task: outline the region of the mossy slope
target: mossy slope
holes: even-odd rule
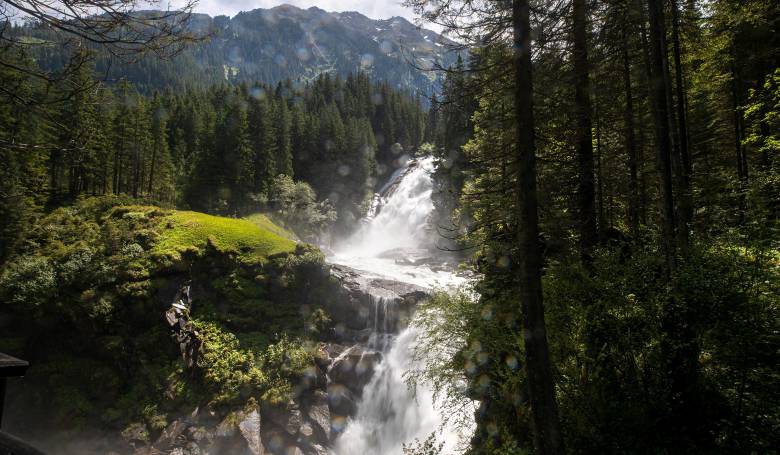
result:
[[[256,215],[249,219],[232,219],[188,211],[174,211],[162,220],[162,229],[153,251],[162,255],[179,254],[193,249],[203,250],[209,242],[215,247],[222,251],[239,253],[242,259],[248,261],[261,261],[271,255],[282,253],[292,253],[295,249],[296,243],[288,237],[282,237],[287,232],[275,225],[263,215]]]
[[[305,302],[320,301],[312,294],[328,280],[321,253],[314,247],[295,243],[291,234],[259,214],[245,219],[222,218],[194,212],[171,210],[115,198],[93,198],[54,211],[32,225],[21,248],[0,270],[0,349],[31,361],[24,393],[12,394],[7,411],[17,431],[34,439],[48,429],[67,432],[74,437],[84,429],[118,432],[130,423],[142,421],[155,431],[183,410],[209,409],[215,417],[252,399],[260,403],[286,402],[312,359],[304,331]],[[193,286],[192,318],[203,335],[203,353],[195,372],[184,369],[175,339],[162,316],[178,288],[187,282]]]

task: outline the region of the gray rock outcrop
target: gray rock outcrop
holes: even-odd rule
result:
[[[334,265],[328,269],[331,277],[326,286],[329,297],[323,305],[335,328],[331,333],[320,334],[320,344],[315,348],[314,359],[294,388],[292,400],[284,404],[273,406],[264,404],[258,409],[240,409],[224,414],[203,413],[199,415],[197,410],[190,415],[173,420],[151,443],[147,441],[148,430],[144,425],[127,430],[124,438],[135,446],[135,455],[158,455],[162,454],[197,455],[212,453],[227,453],[239,455],[327,455],[331,443],[343,430],[350,416],[355,415],[360,397],[383,359],[382,349],[392,337],[407,325],[418,303],[428,295],[428,291],[418,286],[366,274],[346,266]],[[167,315],[172,327],[185,317],[190,303],[188,298],[182,309],[172,306]],[[178,297],[175,302],[185,302]]]
[[[397,333],[408,324],[418,303],[429,295],[429,291],[422,287],[385,278],[368,276],[358,270],[342,265],[331,265],[331,276],[338,282],[340,297],[327,305],[326,310],[334,322],[336,339],[341,341],[366,342],[373,332]]]

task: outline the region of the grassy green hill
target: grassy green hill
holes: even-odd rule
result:
[[[202,250],[209,242],[219,250],[238,252],[244,260],[263,260],[270,255],[293,252],[296,244],[292,239],[293,235],[272,223],[265,215],[260,214],[244,219],[237,219],[214,216],[190,211],[173,211],[161,220],[160,236],[153,250],[159,254],[181,253],[193,249]]]
[[[90,427],[117,433],[131,425],[144,425],[153,436],[176,416],[198,407],[218,417],[249,402],[286,403],[306,368],[313,366],[303,319],[308,310],[300,302],[320,301],[307,296],[328,279],[321,254],[316,248],[294,241],[294,235],[259,214],[240,220],[144,205],[118,198],[90,198],[49,213],[32,225],[17,253],[0,267],[0,317],[3,323],[0,351],[30,360],[31,367],[20,391],[10,394],[7,412],[16,432],[23,436],[41,428],[56,429],[59,437],[71,438]],[[163,318],[179,287],[191,284],[193,302],[190,315],[203,340],[202,353],[193,372],[184,367],[175,337]]]

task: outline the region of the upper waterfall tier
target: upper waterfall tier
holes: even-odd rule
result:
[[[347,256],[360,257],[375,257],[386,251],[399,248],[417,248],[431,246],[428,219],[434,208],[431,198],[433,187],[431,176],[433,169],[433,158],[425,158],[410,162],[400,173],[396,173],[380,194],[378,212],[339,248],[339,252]]]
[[[434,160],[431,156],[412,160],[404,167],[397,170],[374,198],[373,203],[363,223],[353,235],[337,243],[334,254],[328,259],[333,263],[346,265],[375,277],[384,277],[429,288],[436,287],[454,287],[466,281],[453,273],[454,265],[451,259],[435,250],[435,230],[430,222],[434,207],[431,197],[434,190],[432,175],[434,168]]]

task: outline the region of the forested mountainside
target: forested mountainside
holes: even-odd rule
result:
[[[96,70],[107,80],[127,79],[141,91],[149,95],[156,89],[168,88],[178,90],[196,87],[202,88],[225,82],[247,82],[262,81],[271,85],[287,79],[304,82],[312,80],[324,73],[344,77],[359,70],[396,88],[431,96],[441,85],[441,74],[430,69],[454,64],[457,54],[453,49],[453,42],[432,31],[417,27],[402,17],[374,20],[356,12],[330,13],[316,7],[305,9],[284,5],[268,9],[258,9],[239,13],[234,17],[193,14],[188,23],[188,29],[195,37],[206,37],[203,42],[192,45],[169,61],[150,57],[128,63],[102,55],[97,61]],[[49,70],[67,64],[68,53],[54,47],[40,49],[36,56],[41,66]],[[54,41],[52,31],[36,27],[22,27],[12,32],[19,35]]]
[[[387,83],[373,84],[364,72],[342,79],[325,74],[306,84],[294,84],[288,80],[274,85],[261,84],[219,85],[208,89],[158,93],[147,98],[125,82],[116,87],[95,83],[86,68],[62,83],[62,87],[79,86],[88,88],[46,108],[4,105],[2,114],[3,152],[2,187],[6,196],[0,205],[3,256],[10,250],[28,221],[45,208],[60,205],[84,195],[125,194],[215,214],[241,215],[280,203],[280,175],[307,183],[314,191],[302,203],[308,203],[317,214],[323,227],[337,219],[337,228],[344,230],[362,216],[378,182],[383,182],[425,140],[427,119],[419,99],[390,88]],[[30,80],[22,86],[34,94],[42,88]],[[27,147],[42,147],[38,153],[29,153]]]
[[[10,430],[58,455],[115,452],[124,455],[239,455],[775,454],[780,442],[780,4],[767,0],[541,0],[537,1],[407,0],[406,4],[469,51],[452,59],[427,107],[419,88],[397,81],[409,62],[392,58],[380,73],[375,51],[352,52],[351,46],[381,47],[407,25],[286,6],[214,20],[182,11],[182,29],[172,16],[131,10],[105,15],[71,13],[71,2],[16,1],[77,15],[76,22],[30,11],[39,25],[0,29],[0,191],[0,351],[31,360],[29,375],[12,384]],[[228,45],[256,20],[263,32],[247,47]],[[208,50],[211,75],[196,83],[191,73]],[[105,78],[107,54],[124,54],[116,77]],[[234,31],[198,44],[186,31]],[[151,57],[181,45],[184,50],[171,64]],[[125,0],[87,1],[92,8],[127,7]],[[300,68],[301,74],[261,73],[270,67]],[[350,74],[331,73],[333,51]],[[248,55],[260,55],[270,63],[253,69]],[[327,38],[334,40],[321,56],[314,46]],[[427,33],[408,29],[412,42]],[[253,71],[266,80],[240,79]],[[307,73],[303,60],[320,68]]]
[[[463,1],[439,9],[440,3],[421,0],[413,2],[429,17],[474,46],[466,71],[454,73],[430,114],[436,128],[439,181],[457,200],[442,199],[436,206],[455,208],[440,231],[468,252],[483,278],[475,287],[480,297],[443,295],[429,303],[425,351],[433,354],[448,345],[454,354],[420,369],[421,377],[438,382],[456,410],[471,398],[481,403],[469,454],[526,453],[773,453],[778,445],[778,427],[780,292],[780,42],[777,1],[586,1],[493,3]],[[416,454],[438,453],[430,440]],[[470,17],[469,27],[456,26],[464,15]],[[461,377],[469,382],[464,392],[457,386]]]

